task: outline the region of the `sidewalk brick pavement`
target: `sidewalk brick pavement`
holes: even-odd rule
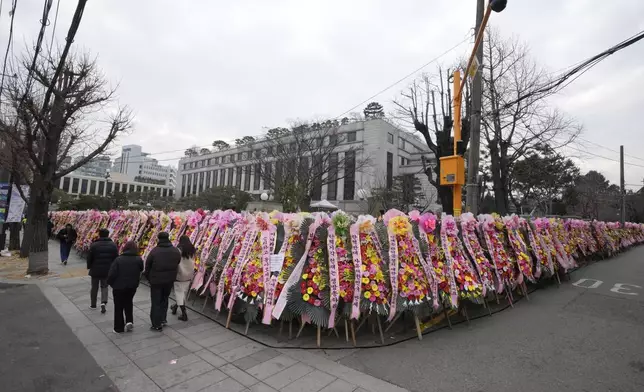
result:
[[[169,324],[161,333],[149,330],[150,295],[147,286],[140,286],[134,299],[134,319],[135,329],[132,333],[114,334],[111,293],[107,313],[89,309],[89,276],[50,280],[40,284],[44,293],[75,334],[121,392],[135,392],[179,391],[188,392],[277,392],[402,392],[407,390],[339,364],[309,350],[285,349],[272,349],[224,328],[211,320],[193,312],[189,312],[189,322],[181,322],[174,316],[168,315]],[[73,255],[68,266],[76,267],[85,262]]]

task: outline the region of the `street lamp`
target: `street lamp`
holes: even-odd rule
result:
[[[265,192],[264,192],[260,194],[261,206],[261,211],[264,212],[265,212],[265,202],[269,199],[269,195]]]
[[[464,159],[462,155],[464,152],[464,147],[461,134],[461,121],[462,87],[465,84],[477,52],[482,42],[486,26],[492,11],[499,12],[503,11],[507,4],[507,0],[490,0],[477,33],[475,43],[467,64],[462,81],[460,70],[456,70],[453,75],[454,107],[454,117],[453,126],[454,130],[453,147],[453,156],[440,157],[441,166],[440,171],[440,184],[452,186],[453,190],[453,214],[456,218],[461,215],[462,208],[462,187],[465,183],[465,172]]]

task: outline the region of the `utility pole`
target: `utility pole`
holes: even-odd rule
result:
[[[476,36],[474,48],[470,56],[465,69],[463,80],[461,80],[460,71],[456,70],[453,75],[454,91],[454,123],[453,127],[454,133],[454,150],[453,155],[440,157],[440,184],[452,186],[453,192],[453,215],[458,218],[461,214],[461,209],[462,205],[461,194],[462,187],[465,183],[464,153],[463,142],[461,139],[461,111],[462,87],[466,84],[468,75],[474,60],[475,54],[477,54],[483,40],[484,30],[492,11],[499,13],[504,10],[507,4],[507,0],[490,0],[484,14],[478,30]]]
[[[478,214],[479,190],[478,183],[478,175],[480,159],[480,134],[481,118],[482,96],[482,81],[483,45],[479,45],[475,55],[479,65],[479,69],[474,76],[472,87],[472,109],[471,113],[469,150],[467,171],[466,194],[466,211],[473,213],[476,217]],[[475,31],[479,31],[484,18],[485,6],[485,0],[477,0],[476,23]]]
[[[620,219],[622,228],[625,222],[626,208],[626,202],[625,204],[626,198],[625,186],[624,163],[624,147],[622,144],[620,147],[620,176],[621,198],[621,214]]]

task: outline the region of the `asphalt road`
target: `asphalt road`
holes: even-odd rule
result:
[[[25,285],[19,286],[0,283],[0,391],[7,392],[99,392],[117,391],[110,380],[44,295],[37,285]]]
[[[531,293],[530,301],[522,301],[513,308],[494,315],[473,321],[469,327],[464,323],[451,330],[442,330],[425,336],[423,341],[413,340],[385,349],[362,349],[339,361],[343,364],[414,391],[490,391],[499,392],[584,391],[593,392],[620,391],[644,391],[644,246],[631,250],[613,259],[594,263],[572,273],[570,281]]]

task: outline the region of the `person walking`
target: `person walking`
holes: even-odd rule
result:
[[[194,266],[196,250],[189,237],[184,235],[180,237],[178,247],[181,253],[181,261],[178,268],[176,279],[174,283],[174,289],[176,304],[171,307],[172,314],[175,315],[179,307],[181,310],[181,315],[177,318],[182,321],[188,321],[185,305],[185,299],[189,289],[190,283],[194,274]]]
[[[136,293],[138,287],[141,274],[144,268],[143,261],[139,255],[139,249],[137,245],[134,241],[130,241],[125,244],[122,254],[115,259],[110,268],[107,279],[107,283],[112,287],[114,306],[114,327],[113,331],[116,333],[130,332],[133,328],[133,298]]]
[[[168,299],[175,281],[179,264],[181,260],[181,252],[171,244],[168,232],[160,232],[158,235],[158,245],[151,251],[146,260],[145,270],[144,275],[148,280],[150,284],[151,302],[150,317],[152,326],[151,330],[162,331],[163,325],[167,324]]]
[[[106,313],[106,307],[108,299],[108,289],[107,278],[111,265],[118,256],[118,249],[115,243],[109,237],[109,231],[103,228],[98,230],[99,238],[91,244],[87,260],[87,267],[91,277],[90,308],[96,310],[98,289],[100,284],[101,292],[101,313]]]
[[[57,237],[60,242],[60,250],[61,262],[65,265],[67,265],[67,260],[68,260],[71,249],[77,238],[77,234],[72,225],[68,223],[65,227],[58,232]]]

